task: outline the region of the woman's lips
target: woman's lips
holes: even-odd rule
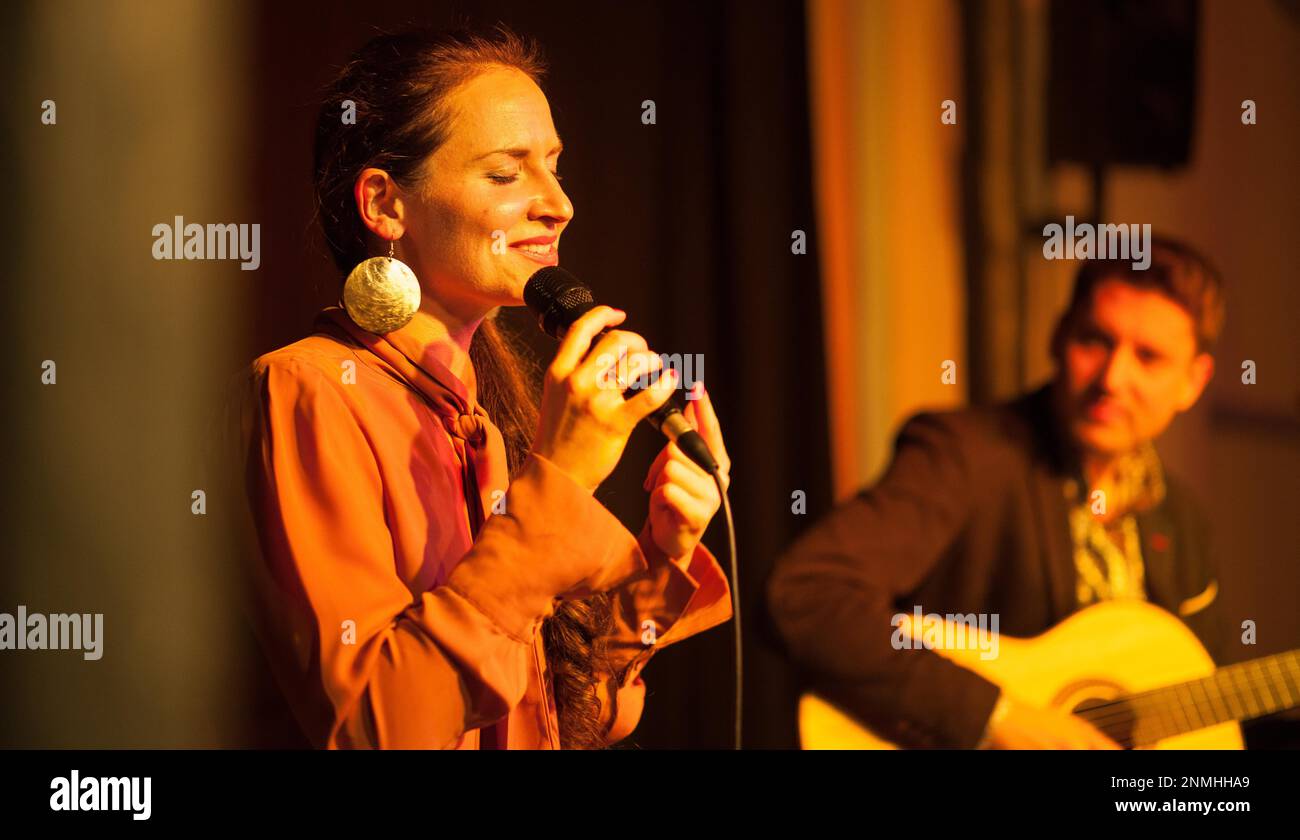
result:
[[[512,250],[533,261],[545,265],[558,265],[558,250],[554,242],[547,245],[527,244],[519,244],[510,246]]]

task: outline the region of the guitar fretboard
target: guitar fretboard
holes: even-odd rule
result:
[[[1154,690],[1129,695],[1076,712],[1125,747],[1149,746],[1163,739],[1230,721],[1244,721],[1300,705],[1300,649],[1220,668],[1211,676]]]

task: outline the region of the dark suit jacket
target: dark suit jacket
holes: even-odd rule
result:
[[[897,439],[894,460],[879,483],[841,505],[813,527],[778,561],[768,586],[768,601],[774,622],[795,661],[804,668],[814,688],[894,742],[907,746],[974,746],[980,738],[999,692],[995,685],[928,650],[894,650],[892,616],[920,605],[925,613],[998,613],[1001,634],[1030,637],[1046,630],[1075,610],[1075,572],[1063,481],[1067,476],[1066,456],[1052,421],[1049,390],[1044,387],[1008,405],[918,415],[905,424]],[[1138,517],[1149,599],[1176,614],[1182,602],[1205,591],[1216,578],[1208,554],[1204,523],[1183,485],[1168,475],[1165,502]],[[1217,603],[1184,618],[1218,662],[1222,652]]]

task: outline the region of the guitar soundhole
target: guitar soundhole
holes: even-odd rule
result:
[[[1071,708],[1072,713],[1088,721],[1125,749],[1133,749],[1136,742],[1135,738],[1136,716],[1134,710],[1126,699],[1114,699],[1090,698],[1078,703]]]

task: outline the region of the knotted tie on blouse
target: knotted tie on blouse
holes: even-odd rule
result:
[[[471,400],[462,383],[435,359],[413,360],[383,337],[369,332],[356,325],[341,307],[329,307],[318,315],[314,326],[318,330],[359,343],[400,372],[406,385],[418,393],[441,421],[451,438],[461,466],[464,493],[469,509],[471,533],[477,535],[493,505],[493,492],[504,493],[509,485],[503,436],[479,404]]]

